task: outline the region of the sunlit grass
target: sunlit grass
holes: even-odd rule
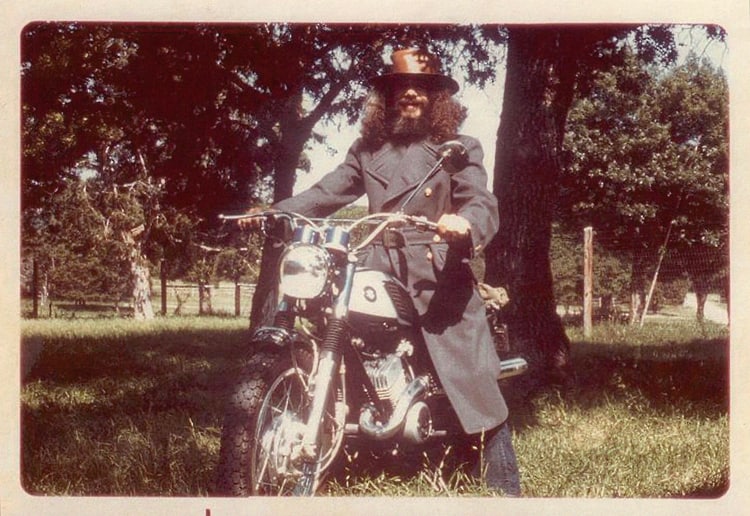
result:
[[[562,399],[537,400],[537,424],[524,430],[516,443],[518,455],[526,458],[521,463],[526,495],[542,497],[655,497],[718,494],[728,481],[728,423],[726,414],[697,414],[687,417],[680,406],[666,413],[656,408],[644,397],[632,396],[618,399],[604,398],[598,406],[582,407]]]
[[[41,349],[22,386],[22,483],[33,494],[203,496],[210,492],[218,450],[224,391],[245,356],[246,320],[240,318],[163,318],[144,325],[131,320],[27,321],[23,323],[23,345]],[[597,326],[592,338],[585,340],[579,330],[570,330],[575,375],[566,386],[540,389],[512,402],[510,420],[526,497],[656,497],[717,496],[729,485],[727,328],[689,323],[647,324],[641,329],[619,325]],[[364,448],[350,448],[323,486],[323,496],[479,496],[494,495],[469,473],[482,448],[478,441],[454,440],[428,449],[376,454]]]

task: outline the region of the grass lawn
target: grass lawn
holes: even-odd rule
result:
[[[147,324],[117,319],[23,321],[22,346],[40,352],[22,384],[22,485],[31,494],[203,496],[209,492],[218,451],[223,394],[242,360],[247,321],[243,318],[162,318]],[[719,497],[729,483],[728,364],[728,333],[725,326],[649,321],[642,329],[619,326],[598,326],[590,341],[571,329],[575,375],[566,387],[539,389],[524,397],[513,396],[512,385],[507,386],[512,428],[526,497]],[[483,487],[467,475],[463,464],[478,451],[476,442],[451,442],[410,456],[374,455],[367,451],[350,451],[324,487],[322,495],[474,496],[487,494]]]

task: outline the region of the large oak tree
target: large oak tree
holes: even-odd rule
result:
[[[676,57],[673,34],[668,26],[600,26],[526,25],[509,27],[506,76],[502,111],[497,140],[494,189],[499,201],[501,224],[498,234],[486,252],[486,279],[491,283],[504,285],[508,288],[510,300],[507,310],[510,337],[513,346],[529,358],[534,377],[552,379],[564,376],[570,360],[569,343],[556,311],[549,255],[551,232],[560,181],[566,121],[575,95],[590,88],[593,72],[621,63],[626,41],[630,40],[642,57],[648,61],[668,62]]]

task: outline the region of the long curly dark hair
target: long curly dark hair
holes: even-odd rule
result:
[[[447,140],[453,139],[458,135],[458,130],[466,118],[467,108],[459,103],[447,90],[437,90],[430,94],[430,103],[426,114],[428,118],[429,136],[434,143],[441,143]],[[384,93],[378,90],[373,90],[368,97],[364,106],[361,123],[361,134],[364,143],[374,148],[380,147],[385,142],[393,137],[393,113],[387,107]]]

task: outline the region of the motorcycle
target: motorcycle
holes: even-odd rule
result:
[[[374,213],[342,225],[331,219],[311,219],[295,213],[272,211],[248,215],[223,216],[226,220],[254,217],[285,224],[293,235],[281,256],[278,269],[279,301],[273,325],[257,328],[250,340],[250,357],[233,390],[224,419],[217,477],[217,492],[236,496],[259,495],[313,495],[348,441],[363,440],[385,446],[425,446],[450,432],[451,407],[431,364],[420,333],[416,312],[406,287],[391,273],[362,267],[359,259],[371,244],[390,230],[407,228],[423,232],[437,231],[436,223],[403,212],[409,198],[396,213]],[[487,315],[500,357],[507,355],[507,333],[497,314],[507,298],[502,291],[481,284],[479,291],[485,294]],[[460,169],[466,151],[459,142],[448,142],[441,148],[438,162],[422,181],[422,185],[442,167],[449,172]],[[504,359],[498,381],[523,373],[528,365],[522,357]]]

